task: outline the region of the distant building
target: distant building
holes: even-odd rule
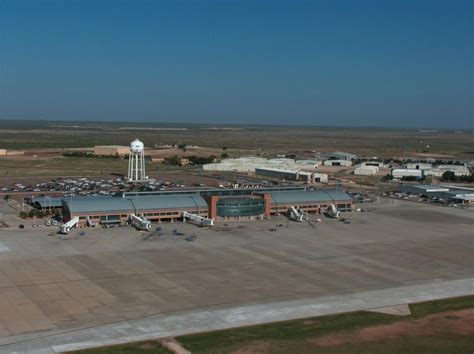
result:
[[[422,179],[424,176],[423,170],[415,169],[397,168],[399,169],[392,169],[391,173],[393,178],[395,179],[412,178],[418,179]]]
[[[0,156],[9,156],[24,155],[24,151],[10,150],[4,149],[0,149]]]
[[[188,158],[184,158],[184,157],[180,159],[180,165],[182,166],[186,166],[190,164],[190,160]]]
[[[430,163],[408,163],[404,166],[408,169],[425,170],[429,170],[432,168],[432,164]]]
[[[256,168],[269,169],[274,169],[298,171],[305,170],[314,170],[320,165],[321,161],[315,160],[295,160],[287,158],[277,158],[269,159],[258,157],[243,157],[237,158],[224,159],[219,163],[203,164],[203,170],[210,171],[228,171],[246,173],[255,173]]]
[[[398,191],[404,193],[415,195],[447,203],[455,203],[467,205],[474,204],[474,189],[470,188],[465,188],[453,186],[445,186],[423,185],[402,185],[398,187]]]
[[[261,176],[271,177],[275,178],[284,179],[288,181],[299,181],[309,183],[319,182],[320,183],[328,183],[328,174],[316,173],[307,171],[295,170],[289,170],[274,168],[256,168],[255,171],[256,175]]]
[[[450,164],[434,166],[429,163],[407,163],[405,166],[406,169],[411,170],[419,170],[423,171],[423,175],[426,176],[442,177],[443,174],[448,171],[453,172],[457,176],[469,176],[471,173],[466,164],[460,165]]]
[[[361,163],[360,166],[377,166],[375,167],[382,168],[387,167],[387,165],[383,163],[383,161],[372,160],[370,161],[366,161]]]
[[[300,167],[306,169],[315,169],[322,164],[322,161],[318,160],[295,160],[295,164]]]
[[[110,145],[106,145],[108,146],[94,146],[94,154],[100,156],[107,156],[114,155],[125,156],[129,154],[130,152],[130,147],[128,146]]]
[[[325,166],[352,166],[352,161],[350,160],[336,160],[328,159],[330,160],[325,160],[324,163]]]
[[[432,173],[433,176],[440,177],[446,172],[448,171],[452,172],[457,176],[470,176],[471,174],[470,170],[468,169],[467,165],[458,165],[450,164],[452,165],[447,164],[449,165],[440,165],[435,168],[433,168]]]
[[[354,170],[354,175],[360,175],[369,176],[377,174],[379,168],[378,166],[364,165],[358,165]]]
[[[326,160],[344,160],[349,161],[357,159],[358,157],[357,155],[350,153],[338,151],[334,152],[330,152],[321,154],[321,159]]]
[[[443,193],[449,192],[450,190],[448,187],[428,185],[402,185],[398,187],[398,191],[401,192],[409,194],[419,195],[425,197],[432,197],[434,196],[438,197]]]

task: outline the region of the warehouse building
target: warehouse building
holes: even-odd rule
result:
[[[329,160],[325,160],[324,163],[325,166],[352,166],[352,161],[350,160],[339,160],[341,159],[335,160],[331,159]]]
[[[379,167],[377,166],[365,165],[358,165],[354,170],[354,175],[359,175],[370,176],[374,175],[378,173]]]
[[[418,185],[402,185],[398,187],[398,191],[404,193],[417,195],[429,198],[432,197],[439,197],[443,193],[449,192],[450,190],[448,187],[428,185],[422,185],[416,184]]]
[[[419,180],[420,180],[425,176],[423,170],[417,169],[398,168],[396,169],[392,169],[391,173],[393,178],[396,179],[413,178]]]
[[[446,172],[452,172],[457,176],[470,176],[471,174],[470,170],[468,169],[467,165],[458,165],[448,164],[446,165],[439,165],[434,168],[430,171],[428,171],[428,175],[431,175],[437,177],[442,177],[442,175]]]
[[[409,163],[404,166],[408,170],[421,170],[423,176],[428,176],[441,177],[446,172],[453,172],[457,176],[468,176],[472,174],[466,164],[459,165],[453,164],[449,164],[433,165],[429,163],[420,163]]]
[[[416,162],[418,163],[407,163],[405,166],[405,168],[409,169],[424,170],[429,170],[432,168],[432,164],[430,163],[420,163]]]
[[[307,160],[295,160],[295,164],[300,167],[306,169],[315,169],[322,164],[322,161],[316,160],[309,160],[305,159]]]
[[[307,171],[297,170],[292,170],[273,168],[256,168],[254,173],[258,176],[263,176],[281,179],[288,181],[299,181],[309,183],[313,183],[317,182],[322,183],[328,183],[328,174],[316,173]]]
[[[4,156],[3,157],[7,156],[11,156],[24,155],[24,151],[10,150],[4,149],[0,149],[0,156]]]
[[[320,156],[322,160],[344,160],[348,161],[355,160],[359,157],[357,155],[350,153],[338,151],[334,152],[332,152],[324,153]]]
[[[456,203],[465,205],[469,205],[474,204],[474,189],[470,188],[465,188],[453,186],[447,186],[441,185],[437,186],[433,185],[402,185],[398,187],[398,192],[415,195],[431,199],[435,199],[449,203]]]
[[[326,174],[316,173],[313,171],[320,165],[321,161],[315,160],[295,160],[287,158],[277,158],[269,159],[258,157],[243,157],[232,159],[225,159],[218,163],[214,163],[203,165],[203,170],[208,171],[227,171],[245,173],[255,173],[256,175],[270,177],[292,181],[299,181],[309,183],[319,182],[322,183],[327,183],[328,177]]]
[[[380,168],[384,168],[388,166],[382,161],[375,160],[371,160],[369,161],[365,161],[360,164],[360,166],[374,166]]]
[[[129,154],[130,152],[130,147],[128,146],[110,145],[106,145],[108,146],[94,146],[94,154],[100,156],[110,156],[114,155],[125,156]]]
[[[255,173],[257,168],[264,169],[270,169],[293,170],[297,171],[302,170],[315,170],[321,163],[321,161],[315,160],[295,160],[287,158],[277,158],[269,159],[258,157],[243,157],[239,158],[225,159],[219,163],[203,164],[203,171],[224,171],[246,173]]]
[[[454,190],[442,194],[441,198],[447,200],[448,203],[453,203],[465,205],[474,205],[474,193],[467,193]]]
[[[62,200],[64,221],[77,216],[83,225],[90,221],[100,224],[120,224],[127,221],[132,213],[146,218],[152,221],[174,221],[181,220],[184,211],[217,220],[241,220],[265,217],[286,212],[290,206],[296,206],[309,213],[319,213],[330,204],[336,204],[341,211],[350,210],[352,205],[352,200],[348,194],[342,191],[328,190],[309,190],[298,188],[267,188],[265,189],[252,189],[223,190],[219,189],[156,192],[142,193],[128,193],[120,197],[99,197],[67,198]]]

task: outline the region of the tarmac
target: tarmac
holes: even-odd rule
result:
[[[364,207],[365,213],[345,213],[343,217],[350,220],[350,224],[323,217],[321,222],[298,223],[279,217],[264,221],[222,223],[210,230],[183,223],[154,225],[162,229],[153,233],[140,233],[128,227],[86,230],[83,237],[75,230],[67,240],[61,238],[46,227],[20,229],[10,228],[0,229],[0,352],[48,353],[262,323],[364,309],[372,309],[440,298],[474,294],[474,264],[473,211],[385,199],[373,205]],[[193,243],[184,239],[191,234],[197,235]]]

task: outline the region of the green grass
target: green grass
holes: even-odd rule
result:
[[[256,341],[301,341],[308,337],[321,336],[344,330],[353,330],[365,327],[390,323],[396,321],[396,317],[388,315],[361,311],[357,312],[299,320],[288,321],[234,329],[178,337],[177,340],[187,349],[195,353],[215,353],[228,352]]]
[[[466,296],[464,297],[452,298],[448,299],[431,301],[424,302],[411,304],[409,305],[413,316],[416,317],[423,317],[431,314],[449,311],[454,311],[461,310],[469,308],[474,308],[474,296]]]
[[[121,345],[104,347],[91,349],[75,351],[70,353],[79,354],[138,354],[142,353],[157,354],[169,354],[173,353],[173,352],[164,347],[157,341],[144,341],[146,342],[132,343]]]

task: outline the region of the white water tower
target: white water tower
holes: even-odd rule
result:
[[[138,138],[131,142],[130,147],[129,163],[128,172],[128,180],[131,182],[137,182],[146,180],[145,168],[144,149],[144,144]]]

